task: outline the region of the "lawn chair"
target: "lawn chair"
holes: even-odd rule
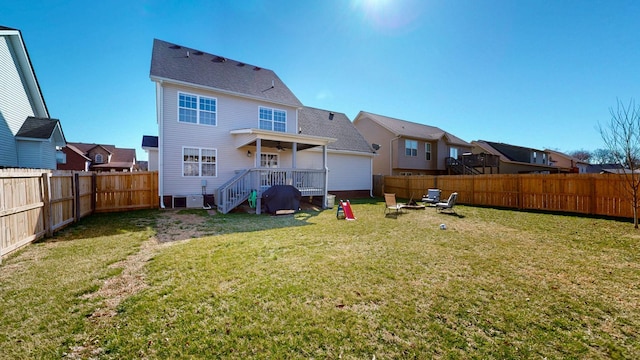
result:
[[[386,216],[387,212],[392,212],[394,209],[396,213],[396,217],[401,211],[404,206],[405,205],[400,203],[400,204],[396,202],[396,199],[395,194],[390,194],[386,193],[384,194],[385,200],[385,214]]]
[[[422,197],[422,202],[430,204],[435,204],[439,202],[440,202],[441,193],[441,189],[428,189],[428,191],[427,195]]]
[[[451,213],[455,213],[455,211],[453,208],[456,203],[458,194],[459,193],[455,192],[450,195],[450,196],[446,202],[439,202],[435,204],[435,205],[437,212],[445,211],[446,210]]]

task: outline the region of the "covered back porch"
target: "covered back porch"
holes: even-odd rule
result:
[[[216,204],[220,212],[227,213],[248,199],[255,190],[256,196],[256,214],[260,214],[262,205],[262,193],[272,186],[277,185],[290,185],[296,187],[304,197],[311,196],[323,196],[326,200],[328,175],[327,160],[327,145],[337,139],[324,137],[286,133],[256,129],[241,129],[231,131],[237,149],[246,153],[249,158],[255,156],[255,167],[238,171],[235,176],[217,189],[216,194]],[[303,150],[318,146],[322,147],[322,169],[302,169],[297,166],[297,152]],[[290,153],[291,166],[281,168],[279,163],[274,167],[262,162],[262,152]]]

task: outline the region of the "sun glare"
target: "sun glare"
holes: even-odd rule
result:
[[[370,23],[371,25],[380,30],[407,30],[417,19],[421,11],[421,0],[352,0],[353,9],[357,12],[359,12],[364,16],[364,20]]]

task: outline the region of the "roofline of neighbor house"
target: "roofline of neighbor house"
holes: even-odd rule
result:
[[[353,123],[360,118],[360,114],[373,115],[369,117],[369,119],[385,129],[398,138],[407,138],[419,140],[424,141],[437,141],[441,139],[446,138],[445,142],[452,145],[471,146],[471,143],[466,141],[459,139],[467,144],[464,144],[452,141],[448,135],[458,137],[436,126],[428,125],[414,122],[406,120],[383,115],[371,113],[366,111],[361,110],[356,116]],[[404,122],[426,127],[430,127],[438,129],[442,134],[437,138],[429,138],[421,136],[416,136],[412,134],[407,134],[398,132],[392,129],[383,122],[375,118],[375,116],[384,117],[392,120]]]
[[[235,92],[218,88],[177,80],[169,78],[151,75],[150,78],[153,81],[161,85],[166,82],[167,83],[189,87],[204,90],[213,91],[233,96],[254,100],[284,106],[296,108],[298,110],[305,108],[297,104],[292,104],[279,102],[255,96],[248,95],[243,93]]]

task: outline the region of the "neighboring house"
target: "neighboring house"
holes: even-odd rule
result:
[[[545,151],[549,156],[549,164],[557,168],[559,172],[566,173],[588,173],[589,163],[571,156],[555,150],[546,149]]]
[[[98,172],[109,171],[132,171],[137,170],[135,149],[121,148],[117,148],[113,145],[94,144],[69,142],[62,150],[66,155],[67,160],[66,164],[58,164],[58,170],[96,171]]]
[[[154,136],[144,135],[142,141],[142,148],[147,154],[148,158],[147,171],[158,171],[158,137]]]
[[[39,84],[20,31],[16,29],[0,26],[0,167],[11,167],[55,169],[58,162],[64,162],[64,157],[59,150],[64,146],[66,142],[59,120],[50,118]]]
[[[590,164],[587,169],[587,173],[603,174],[604,173],[622,173],[624,168],[623,166],[619,164],[610,163],[608,164]]]
[[[449,158],[457,159],[464,153],[471,152],[471,144],[437,127],[426,125],[360,111],[353,122],[355,126],[377,153],[373,160],[373,173],[377,175],[421,175],[446,174],[448,170]]]
[[[557,173],[559,169],[553,166],[549,163],[549,153],[543,150],[536,149],[513,145],[481,140],[470,142],[473,145],[472,154],[486,154],[499,156],[499,173],[504,174],[527,173]]]
[[[327,147],[336,138],[300,133],[299,114],[303,107],[298,99],[273,71],[256,66],[156,39],[153,44],[150,77],[156,85],[156,102],[158,129],[158,164],[161,207],[193,207],[210,205],[213,200],[219,211],[226,213],[245,201],[255,189],[257,196],[256,213],[261,211],[261,193],[272,185],[285,184],[296,186],[304,196],[327,196]],[[302,168],[298,162],[300,151],[316,147],[322,148],[321,162],[310,168]]]

